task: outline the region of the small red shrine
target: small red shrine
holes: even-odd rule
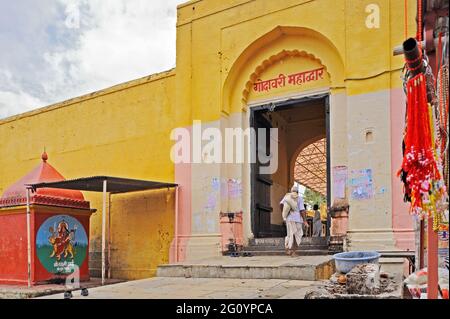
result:
[[[90,204],[80,191],[72,190],[45,188],[40,188],[34,192],[30,192],[29,202],[30,206],[30,245],[31,249],[30,272],[31,285],[52,282],[66,278],[70,274],[79,272],[81,282],[89,280],[89,224],[90,216],[96,210],[90,209]],[[47,162],[48,157],[45,151],[42,155],[42,162],[25,176],[5,190],[0,200],[0,264],[0,284],[24,285],[28,284],[28,241],[27,218],[27,185],[45,182],[52,182],[66,180],[59,172]]]

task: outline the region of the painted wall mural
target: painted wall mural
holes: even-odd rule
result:
[[[51,273],[60,274],[69,274],[73,272],[76,264],[79,268],[84,261],[87,255],[88,245],[88,237],[82,224],[76,218],[66,215],[57,215],[49,218],[41,225],[36,235],[36,249],[39,260],[46,270]]]

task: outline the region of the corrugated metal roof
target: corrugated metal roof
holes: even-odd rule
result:
[[[178,184],[165,182],[155,181],[141,180],[125,178],[109,176],[94,176],[90,177],[85,177],[69,180],[64,180],[53,182],[48,182],[29,184],[34,190],[41,188],[53,188],[68,189],[84,191],[103,192],[103,182],[107,180],[107,192],[114,193],[121,193],[156,189],[169,188],[178,186]]]

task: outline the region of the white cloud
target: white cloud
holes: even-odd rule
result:
[[[142,0],[58,0],[54,12],[53,21],[37,27],[51,31],[41,47],[35,44],[35,58],[25,54],[26,60],[19,56],[16,60],[4,65],[0,64],[0,118],[50,103],[54,103],[116,84],[175,67],[176,21],[176,6],[185,0],[162,0],[158,1]],[[24,66],[32,64],[32,68]],[[40,32],[41,36],[46,32]],[[9,74],[8,80],[5,74]]]
[[[16,114],[22,113],[33,109],[37,107],[45,106],[48,102],[40,100],[40,99],[30,95],[28,93],[21,91],[16,92],[8,91],[0,91],[0,119]]]
[[[11,115],[25,112],[37,107],[43,106],[47,104],[47,102],[33,96],[23,91],[19,83],[15,82],[13,78],[13,74],[8,70],[0,70],[0,83],[8,83],[8,88],[0,89],[0,119]]]

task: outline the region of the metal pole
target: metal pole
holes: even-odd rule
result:
[[[404,54],[404,49],[403,44],[395,47],[394,47],[393,51],[393,55],[395,56]],[[425,41],[421,41],[422,47],[425,47]]]
[[[178,217],[179,211],[178,207],[179,195],[179,186],[176,186],[175,191],[175,262],[178,262],[179,258],[178,257]]]
[[[107,189],[107,181],[106,178],[103,182],[103,195],[102,216],[102,285],[106,284],[105,283],[106,258],[106,209]]]
[[[30,199],[30,188],[26,187],[26,201],[27,205],[26,209],[27,215],[27,270],[28,286],[30,289],[31,285],[31,220]]]
[[[111,234],[111,195],[109,192],[108,197],[108,244],[107,242],[108,250],[108,279],[112,278],[111,277]]]
[[[422,59],[422,53],[417,41],[413,38],[408,38],[403,44],[403,48],[405,59],[407,60],[407,64],[409,68],[412,76],[418,75],[420,73],[424,73],[425,69]]]
[[[425,228],[424,224],[424,220],[420,220],[420,225],[419,234],[420,238],[419,247],[420,247],[419,252],[419,265],[418,269],[421,269],[425,267],[424,256],[424,247],[425,233],[424,228]]]

